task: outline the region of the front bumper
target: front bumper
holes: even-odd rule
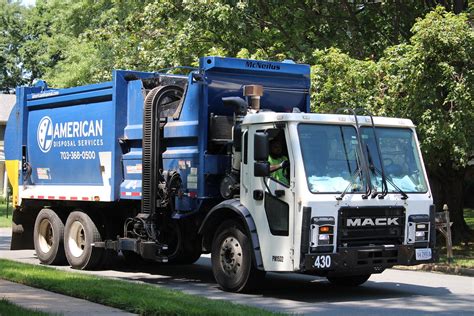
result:
[[[337,275],[337,276],[379,273],[383,272],[386,268],[390,268],[396,265],[402,265],[407,266],[433,262],[436,261],[437,255],[434,248],[431,248],[432,256],[430,260],[416,260],[415,251],[415,246],[401,245],[396,246],[378,246],[356,247],[347,248],[339,247],[337,253],[319,253],[305,254],[303,258],[301,270],[305,273],[326,276]]]

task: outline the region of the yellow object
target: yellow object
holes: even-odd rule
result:
[[[8,178],[13,190],[12,195],[12,203],[14,207],[18,206],[19,202],[18,196],[19,192],[19,186],[18,188],[19,182],[19,167],[20,161],[16,160],[6,160],[6,167]]]

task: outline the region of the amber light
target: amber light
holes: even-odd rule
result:
[[[319,228],[320,233],[328,233],[330,231],[330,227],[328,226],[323,226]]]

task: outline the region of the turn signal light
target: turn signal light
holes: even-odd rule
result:
[[[330,231],[330,227],[328,226],[321,226],[319,229],[320,233],[328,233]]]

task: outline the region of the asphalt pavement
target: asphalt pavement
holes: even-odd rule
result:
[[[368,282],[358,288],[342,288],[331,285],[325,278],[287,273],[269,273],[256,294],[241,294],[222,292],[213,279],[209,255],[204,255],[195,264],[186,266],[150,265],[132,268],[119,260],[111,269],[100,271],[80,271],[88,274],[99,275],[128,281],[139,282],[180,290],[190,294],[199,295],[212,299],[217,299],[254,306],[278,312],[304,314],[329,313],[333,315],[425,315],[429,314],[450,315],[474,315],[474,277],[448,275],[426,272],[394,270],[390,269],[381,274],[373,275]],[[0,257],[27,263],[40,264],[32,250],[8,251],[10,240],[9,231],[0,229]],[[77,271],[65,266],[57,266],[56,268],[68,271]]]

